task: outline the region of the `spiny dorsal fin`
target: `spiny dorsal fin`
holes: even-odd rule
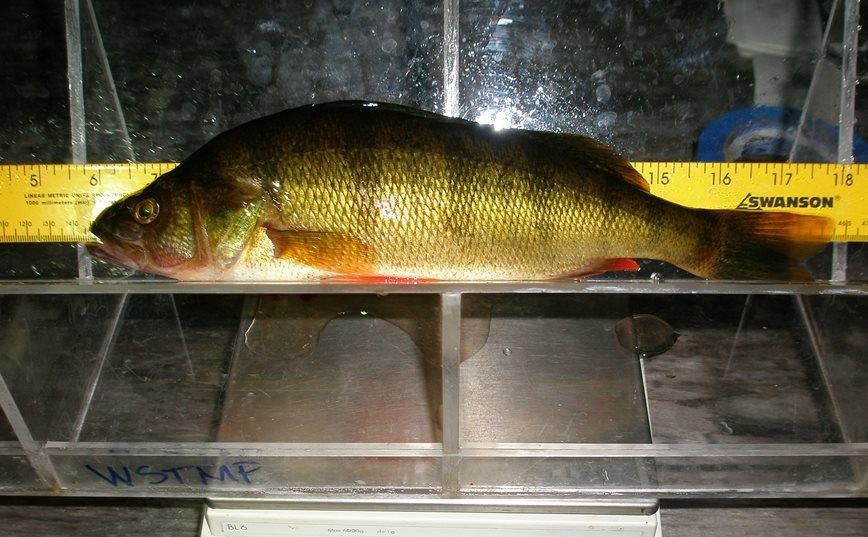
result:
[[[309,105],[313,109],[325,110],[336,109],[368,109],[380,111],[395,112],[434,120],[467,124],[473,123],[472,122],[459,118],[447,116],[425,110],[403,105],[393,103],[361,100],[345,100]]]
[[[536,131],[529,131],[540,140],[566,151],[586,166],[607,176],[622,180],[645,192],[650,192],[650,186],[644,177],[631,166],[629,162],[616,152],[601,142],[585,136],[573,134]]]

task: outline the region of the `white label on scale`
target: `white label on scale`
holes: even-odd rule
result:
[[[452,537],[653,537],[658,536],[659,515],[601,515],[522,513],[413,512],[371,511],[332,511],[213,509],[208,508],[202,528],[202,537],[269,536],[317,537],[361,536],[370,537],[441,537],[445,535]]]

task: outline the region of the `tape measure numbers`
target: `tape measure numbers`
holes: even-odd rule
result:
[[[75,165],[59,164],[37,165],[0,165],[0,242],[86,242],[96,240],[88,230],[92,222],[100,212],[117,200],[144,187],[160,175],[176,166],[171,163],[137,163],[133,164],[93,164]]]
[[[868,242],[868,164],[847,165],[802,163],[715,163],[671,162],[634,162],[634,166],[648,181],[654,195],[685,206],[714,209],[737,209],[763,211],[780,211],[827,216],[833,219],[836,225],[832,240],[838,242]]]
[[[654,195],[685,206],[718,209],[739,209],[763,211],[781,211],[829,216],[835,220],[836,226],[833,240],[841,242],[868,242],[868,165],[749,163],[633,162],[634,166],[647,180]],[[157,177],[175,167],[175,163],[135,163],[131,164],[95,164],[1,165],[0,173],[0,242],[86,242],[96,239],[88,231],[93,219],[114,201],[147,185]]]

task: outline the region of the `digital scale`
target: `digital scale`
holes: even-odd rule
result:
[[[341,536],[460,537],[661,537],[660,513],[656,503],[633,503],[551,502],[527,500],[521,503],[492,500],[467,501],[443,500],[412,502],[382,500],[378,502],[287,502],[278,506],[273,503],[240,502],[236,500],[225,503],[218,501],[206,508],[201,525],[200,537],[269,536],[328,537]]]

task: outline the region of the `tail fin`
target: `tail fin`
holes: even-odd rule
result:
[[[718,222],[722,235],[705,268],[707,273],[700,275],[713,279],[780,280],[799,282],[812,281],[812,277],[802,264],[804,260],[820,251],[829,240],[834,228],[833,220],[822,216],[803,215],[781,212],[749,212],[733,210],[709,210],[710,216]]]

